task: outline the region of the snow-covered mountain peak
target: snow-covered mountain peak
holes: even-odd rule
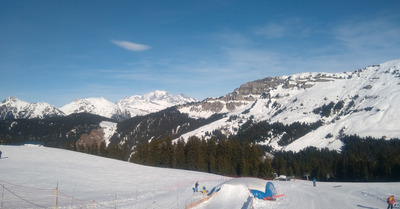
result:
[[[142,95],[136,95],[122,99],[115,103],[112,102],[102,97],[97,98],[75,99],[73,102],[62,107],[60,109],[68,115],[74,113],[78,113],[85,112],[102,116],[118,120],[122,120],[139,115],[143,115],[162,110],[169,107],[184,103],[196,101],[194,99],[182,96],[181,95],[177,96],[172,95],[165,91],[155,90],[157,91],[152,92]]]
[[[128,97],[118,101],[118,103],[121,103],[133,101],[153,102],[162,101],[167,101],[171,103],[181,104],[182,103],[192,102],[196,101],[195,99],[187,97],[182,94],[180,94],[177,96],[172,95],[165,91],[164,91],[157,90],[143,95],[134,95],[130,97]]]
[[[102,97],[98,97],[100,98],[94,98],[76,99],[71,103],[67,104],[60,108],[65,114],[69,115],[75,113],[82,113],[84,112],[102,116],[118,120],[123,119],[129,117],[126,111],[120,109],[120,107],[116,104]]]
[[[19,102],[23,102],[23,101],[16,97],[12,96],[9,97],[2,101],[4,102],[1,103],[12,103],[13,102],[14,103]]]
[[[169,107],[196,101],[195,99],[187,97],[182,94],[175,96],[165,91],[156,90],[156,91],[141,95],[136,95],[120,100],[116,103],[110,101],[102,97],[97,98],[93,97],[82,99],[76,99],[72,102],[58,109],[55,107],[46,103],[29,103],[12,96],[4,100],[0,105],[0,119],[19,118],[44,118],[48,117],[69,115],[75,113],[88,113],[114,119],[119,121],[139,115],[144,115],[162,110]]]
[[[138,115],[144,115],[150,113],[159,111],[167,108],[173,106],[193,102],[197,101],[195,99],[187,97],[181,94],[177,96],[170,94],[165,91],[155,90],[157,91],[152,92],[142,95],[136,95],[119,100],[117,103],[119,106],[125,108],[130,113],[132,117]]]
[[[19,119],[24,118],[28,119],[41,118],[45,118],[59,116],[64,116],[65,114],[61,111],[55,107],[47,103],[42,102],[36,103],[31,103],[23,101],[16,97],[12,96],[3,101],[0,105],[0,119]]]
[[[161,98],[168,94],[166,91],[156,90],[153,92],[151,92],[145,95],[151,96],[150,97],[150,99],[156,99]]]

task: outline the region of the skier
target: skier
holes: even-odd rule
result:
[[[314,178],[313,181],[313,187],[316,187],[316,178]]]
[[[387,208],[387,209],[391,208],[389,209],[393,209],[393,208],[394,203],[397,203],[396,199],[395,201],[394,195],[391,195],[391,196],[387,198],[388,207]]]
[[[0,150],[0,160],[1,158],[2,152]]]
[[[195,188],[194,189],[193,188],[194,192],[198,192],[198,185],[199,187],[198,180],[195,184]]]

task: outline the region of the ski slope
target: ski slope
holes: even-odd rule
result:
[[[367,183],[317,182],[317,187],[313,187],[311,181],[298,180],[289,182],[273,181],[278,194],[286,194],[275,201],[267,201],[249,198],[249,189],[264,190],[267,181],[255,178],[232,178],[211,174],[182,170],[150,167],[66,150],[35,146],[6,146],[0,145],[0,150],[3,154],[0,163],[0,182],[2,189],[2,208],[55,208],[55,204],[60,208],[137,208],[141,209],[152,208],[181,208],[208,196],[199,192],[193,193],[192,188],[195,182],[199,181],[200,189],[204,186],[209,190],[216,186],[220,187],[219,191],[206,201],[193,208],[197,209],[246,208],[304,209],[321,208],[327,209],[348,208],[372,209],[386,208],[386,197],[392,194],[400,200],[400,183]]]

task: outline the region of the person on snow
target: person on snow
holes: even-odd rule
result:
[[[195,191],[193,192],[198,192],[198,185],[199,187],[198,180],[195,184],[195,186],[193,190]]]
[[[391,208],[389,209],[393,209],[393,207],[394,203],[398,203],[397,202],[394,197],[394,195],[391,195],[391,196],[387,198],[388,207],[387,208],[387,209]]]
[[[313,181],[313,187],[316,187],[316,178],[314,178]]]
[[[2,152],[0,150],[0,157],[1,159]]]

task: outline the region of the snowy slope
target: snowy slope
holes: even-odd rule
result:
[[[99,124],[102,129],[103,129],[104,135],[104,140],[106,143],[106,145],[107,147],[110,142],[110,140],[114,133],[116,132],[117,128],[117,123],[112,122],[108,121],[103,121]]]
[[[400,183],[349,183],[335,182],[331,183],[317,182],[317,187],[312,187],[312,182],[300,180],[285,182],[273,181],[278,193],[286,195],[274,201],[266,201],[249,198],[250,193],[248,189],[264,190],[267,180],[252,178],[238,178],[234,179],[205,173],[181,170],[149,167],[65,150],[34,146],[4,146],[0,145],[0,149],[3,153],[1,161],[0,183],[3,189],[2,207],[7,208],[54,208],[57,201],[59,208],[117,208],[121,209],[136,208],[142,209],[151,208],[182,208],[207,196],[190,191],[196,181],[200,182],[200,189],[205,185],[208,190],[218,185],[221,189],[209,199],[193,208],[199,209],[244,208],[248,204],[256,209],[266,208],[283,209],[303,209],[324,208],[328,209],[347,208],[386,208],[386,197],[392,194],[399,198],[400,193]],[[55,189],[58,185],[58,199],[55,198]]]
[[[400,138],[400,131],[397,122],[400,117],[400,60],[395,60],[378,65],[370,66],[353,72],[335,73],[306,73],[263,79],[245,84],[229,95],[216,99],[210,99],[199,103],[184,105],[179,108],[181,112],[189,114],[193,118],[206,118],[216,113],[226,113],[225,117],[213,123],[183,135],[184,140],[193,135],[201,137],[215,130],[219,130],[227,135],[235,134],[240,127],[251,118],[256,123],[257,121],[280,122],[286,124],[297,122],[313,123],[319,121],[323,121],[323,126],[299,139],[286,147],[281,147],[277,145],[278,138],[267,138],[262,144],[272,145],[275,149],[281,149],[298,151],[308,146],[314,146],[320,148],[325,147],[338,150],[342,145],[338,139],[341,134],[351,135],[356,134],[363,137],[370,136],[377,138]],[[323,113],[324,108],[329,109],[328,116]]]
[[[21,100],[15,97],[9,97],[3,101],[0,105],[0,119],[19,119],[24,118],[28,119],[53,117],[58,116],[64,116],[65,114],[61,111],[55,107],[49,104],[43,102],[35,103],[29,103]]]

